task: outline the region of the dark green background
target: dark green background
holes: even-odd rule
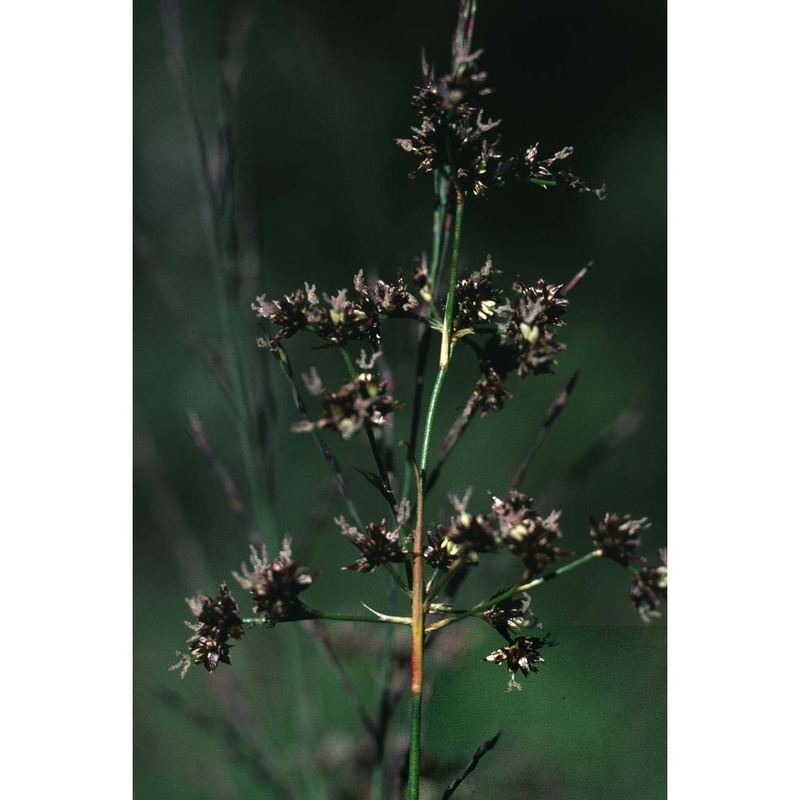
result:
[[[461,264],[475,269],[489,252],[504,276],[564,282],[590,259],[596,264],[574,295],[562,338],[568,345],[555,375],[513,382],[507,411],[474,422],[432,501],[443,509],[444,492],[475,488],[474,510],[488,491],[501,492],[515,471],[552,397],[575,369],[581,370],[577,390],[534,464],[523,488],[536,497],[548,494],[624,408],[634,405],[643,418],[639,429],[561,500],[564,545],[580,553],[588,550],[588,516],[615,510],[652,519],[644,550],[652,562],[666,539],[666,12],[664,3],[599,0],[561,5],[497,0],[480,3],[475,41],[496,92],[487,102],[492,116],[502,118],[506,149],[539,141],[543,154],[574,144],[573,169],[593,185],[608,183],[609,200],[516,187],[467,206]],[[284,655],[292,637],[282,629],[251,632],[215,676],[193,668],[183,682],[166,670],[187,636],[185,598],[199,589],[211,592],[247,554],[247,538],[188,434],[185,409],[199,412],[215,449],[243,490],[245,485],[235,429],[223,398],[181,337],[219,337],[206,209],[198,186],[195,149],[168,69],[157,3],[139,0],[135,3],[134,176],[137,249],[134,266],[135,402],[135,776],[137,798],[270,797],[225,745],[225,723],[282,763],[312,765],[358,732],[356,719],[315,642],[302,638],[300,659]],[[237,182],[242,234],[241,265],[255,288],[273,298],[308,281],[329,292],[348,285],[359,268],[389,278],[430,245],[431,181],[406,179],[416,162],[393,143],[415,120],[408,102],[419,79],[420,50],[445,67],[456,2],[309,2],[265,0],[249,39],[238,107]],[[612,563],[597,563],[536,591],[532,607],[559,644],[521,693],[506,694],[506,670],[479,661],[499,644],[489,631],[468,622],[458,628],[460,649],[449,662],[430,666],[434,692],[426,711],[425,750],[451,776],[480,742],[502,727],[505,736],[459,792],[465,797],[625,799],[666,797],[666,639],[663,621],[645,628],[627,600],[628,576]],[[287,432],[294,413],[281,378],[270,364],[277,414],[272,427],[279,534],[293,533],[298,553],[319,575],[308,600],[321,607],[358,613],[360,601],[383,603],[381,578],[340,572],[357,554],[332,525],[312,522],[343,511],[327,490],[329,477],[310,438]],[[218,48],[222,2],[187,3],[187,57],[200,119],[210,137],[218,124]],[[466,350],[458,352],[444,392],[436,435],[443,436],[476,374]],[[315,362],[331,386],[344,377],[332,353],[307,351],[299,338],[290,349],[299,369]],[[373,699],[377,658],[349,655],[345,663]],[[158,697],[164,687],[179,694],[187,708],[202,708],[214,729],[206,730]],[[505,576],[488,566],[464,598],[497,588]],[[349,466],[367,516],[384,512]],[[320,705],[319,719],[300,720],[298,691]],[[353,464],[369,468],[369,455],[360,442],[354,450],[336,449]],[[241,327],[248,342],[255,338],[248,297],[241,307]],[[438,798],[447,777],[429,787]],[[400,374],[397,395],[409,398]]]

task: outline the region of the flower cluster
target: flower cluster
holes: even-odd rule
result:
[[[221,583],[216,599],[201,592],[186,601],[197,620],[195,623],[186,623],[195,633],[188,641],[189,655],[177,651],[180,661],[170,669],[180,669],[183,678],[192,663],[203,665],[207,671],[213,672],[220,662],[230,664],[228,639],[240,639],[243,634],[242,620],[239,615],[237,603],[228,590],[226,583]]]
[[[535,509],[532,499],[515,490],[511,490],[504,499],[493,497],[493,510],[499,523],[500,531],[503,542],[511,552],[520,557],[525,565],[528,576],[540,574],[554,560],[568,556],[570,552],[557,547],[553,543],[562,536],[558,523],[561,511],[553,511],[546,518],[542,518]]]
[[[265,613],[267,620],[274,621],[291,618],[299,611],[303,611],[298,596],[312,584],[313,578],[303,567],[299,567],[292,558],[290,537],[284,537],[281,550],[276,558],[270,559],[266,547],[262,546],[260,552],[251,545],[250,570],[243,562],[241,574],[234,572],[234,576],[244,589],[250,592],[253,602],[253,613]]]
[[[506,663],[510,676],[508,691],[523,688],[515,679],[515,675],[518,670],[526,677],[531,673],[540,674],[536,664],[546,662],[540,651],[544,646],[555,646],[556,643],[551,641],[545,636],[544,638],[530,637],[517,637],[509,646],[501,648],[493,652],[482,660],[492,663]]]
[[[643,622],[648,623],[660,616],[659,606],[667,599],[667,554],[666,549],[661,549],[660,554],[663,565],[656,567],[643,567],[637,574],[630,588],[630,595],[632,603],[638,610]]]
[[[324,304],[320,302],[315,286],[305,285],[305,291],[299,289],[282,300],[268,301],[265,295],[258,296],[252,306],[257,316],[279,327],[273,338],[280,340],[289,338],[302,329],[317,333],[330,346],[341,347],[350,341],[368,339],[375,352],[381,348],[381,316],[401,316],[416,307],[419,301],[409,292],[400,271],[396,282],[389,283],[379,280],[367,285],[361,270],[354,278],[356,300],[349,299],[345,288],[332,297],[323,293]]]
[[[455,288],[455,314],[454,327],[457,336],[460,330],[468,329],[474,325],[490,321],[495,315],[501,290],[496,289],[493,284],[492,276],[499,273],[493,269],[491,257],[487,256],[486,264],[479,270],[457,281]]]
[[[567,146],[549,158],[539,158],[538,145],[531,146],[510,157],[504,157],[498,148],[500,137],[498,130],[501,121],[489,119],[481,106],[484,97],[493,92],[487,85],[487,74],[478,67],[479,52],[469,54],[454,52],[454,65],[451,72],[438,79],[426,68],[423,73],[423,83],[412,99],[412,105],[420,120],[418,127],[412,127],[412,137],[395,139],[404,150],[422,159],[409,176],[445,169],[454,180],[460,191],[477,196],[484,196],[490,186],[499,186],[512,182],[536,183],[543,186],[560,186],[573,191],[594,193],[602,200],[606,187],[594,190],[570,171],[554,171],[554,165],[570,156],[574,149]]]
[[[516,490],[511,490],[504,500],[494,496],[490,514],[471,514],[466,509],[469,498],[469,492],[462,500],[452,495],[450,501],[457,513],[451,519],[449,526],[439,526],[438,533],[428,533],[430,545],[424,552],[424,557],[431,566],[445,568],[457,558],[463,558],[466,563],[477,564],[478,554],[492,552],[504,546],[511,552],[520,557],[525,565],[527,577],[541,573],[548,564],[571,554],[553,544],[562,536],[558,524],[560,512],[554,510],[545,519],[538,515],[531,499]]]
[[[460,547],[457,545],[446,536],[446,529],[440,526],[439,531],[427,531],[428,544],[423,553],[423,557],[428,564],[435,569],[445,571],[458,559],[460,552]]]
[[[495,551],[500,543],[495,521],[490,515],[486,514],[473,515],[466,510],[471,491],[461,499],[451,494],[449,500],[457,513],[451,518],[449,527],[440,526],[439,531],[443,539],[447,541],[448,548],[459,557],[465,558],[468,563],[478,563],[478,554]]]
[[[379,524],[371,523],[367,525],[366,532],[362,532],[348,523],[344,517],[338,517],[335,521],[340,527],[344,533],[362,553],[363,557],[344,569],[359,572],[368,572],[383,564],[390,563],[401,563],[407,560],[409,553],[403,549],[398,530],[387,531],[385,519]]]
[[[509,641],[511,631],[516,633],[524,628],[541,627],[537,619],[531,616],[530,609],[530,595],[523,593],[519,598],[509,598],[497,604],[491,606],[482,613],[481,617]]]
[[[486,321],[491,335],[480,345],[473,346],[478,355],[480,374],[463,412],[468,416],[478,409],[484,415],[491,411],[502,409],[505,400],[511,396],[506,384],[507,375],[515,371],[520,377],[551,372],[556,363],[556,355],[564,349],[564,345],[556,339],[555,329],[564,325],[563,317],[568,307],[568,301],[563,284],[548,284],[542,279],[531,285],[521,280],[513,283],[514,298],[498,305],[498,292],[491,286],[491,260],[487,260],[487,266],[467,279],[462,279],[457,286],[461,293],[460,305],[456,306],[461,316],[457,316],[456,336],[474,332],[468,325]]]
[[[600,522],[590,517],[590,531],[591,537],[603,557],[611,559],[626,567],[633,560],[641,563],[643,559],[634,552],[640,544],[638,532],[651,526],[646,518],[635,520],[630,518],[630,515],[621,515],[614,513],[606,513]]]
[[[520,280],[514,284],[512,288],[516,296],[507,309],[508,321],[502,332],[502,340],[511,348],[513,362],[520,377],[551,372],[557,355],[565,346],[556,340],[553,328],[563,326],[562,318],[569,301],[562,295],[563,285],[548,285],[541,279],[531,286]]]
[[[506,399],[510,398],[511,394],[507,388],[504,378],[490,362],[480,362],[481,376],[475,385],[467,402],[466,413],[471,414],[473,410],[480,410],[482,417],[491,411],[502,409]]]
[[[325,412],[324,416],[315,423],[305,420],[291,425],[294,432],[307,432],[317,429],[334,428],[344,440],[348,440],[367,423],[378,426],[387,425],[387,415],[391,413],[395,406],[395,401],[388,393],[387,383],[380,380],[370,372],[364,372],[332,393],[324,389],[315,371],[306,385],[313,394],[323,395],[321,401]]]

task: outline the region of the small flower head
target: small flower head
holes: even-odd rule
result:
[[[476,382],[468,401],[470,409],[479,409],[483,417],[491,411],[503,409],[505,400],[510,398],[511,394],[506,387],[505,379],[490,362],[481,362],[482,377]]]
[[[191,663],[202,664],[208,672],[213,672],[220,662],[230,664],[229,652],[230,647],[227,643],[230,638],[239,639],[243,634],[242,621],[238,613],[237,603],[228,590],[226,583],[221,583],[217,598],[199,592],[195,597],[186,600],[195,617],[197,622],[186,624],[194,631],[194,635],[188,640],[189,655],[178,653],[180,661],[170,669],[180,669],[183,678]]]
[[[318,306],[312,318],[313,324],[317,332],[330,345],[336,347],[343,347],[348,341],[369,338],[369,330],[372,326],[372,321],[367,318],[367,314],[357,304],[347,298],[347,289],[342,289],[334,296],[322,295],[328,307]]]
[[[495,148],[500,138],[495,130],[500,123],[485,118],[483,109],[478,107],[480,98],[492,92],[486,85],[486,74],[477,67],[478,52],[464,58],[452,72],[437,80],[429,72],[424,75],[424,83],[412,100],[412,105],[420,118],[419,127],[412,128],[412,138],[395,140],[404,150],[422,159],[410,177],[447,167],[454,169],[461,190],[479,196],[483,195],[494,178],[500,157]]]
[[[493,286],[492,276],[498,273],[493,269],[491,257],[487,257],[485,265],[479,270],[466,277],[461,278],[456,284],[455,297],[455,326],[456,330],[467,328],[477,324],[489,322],[495,315],[500,297],[500,291]]]
[[[648,623],[661,615],[659,609],[662,603],[666,601],[667,595],[667,577],[666,550],[661,550],[662,565],[657,567],[643,567],[637,574],[630,588],[630,595],[632,603],[638,610],[643,622]]]
[[[511,552],[520,557],[525,564],[529,575],[539,574],[554,560],[570,555],[569,551],[563,550],[553,543],[562,536],[558,523],[560,511],[553,511],[545,518],[540,517],[533,505],[533,500],[515,490],[511,490],[505,499],[493,498],[493,512],[497,517],[503,542]]]
[[[322,392],[322,403],[326,415],[316,423],[302,422],[292,425],[292,429],[299,432],[330,428],[335,429],[344,440],[348,440],[364,426],[365,422],[378,426],[387,424],[387,415],[391,413],[395,406],[395,401],[387,392],[387,383],[380,380],[371,373],[365,372],[343,386],[336,393]]]
[[[497,533],[492,520],[489,516],[481,514],[474,515],[467,512],[466,507],[470,492],[462,500],[451,494],[450,500],[457,513],[451,519],[450,526],[446,529],[444,536],[450,544],[454,546],[459,554],[467,554],[471,561],[477,561],[477,554],[491,552],[497,549],[499,543]]]
[[[520,597],[507,599],[487,609],[481,616],[484,620],[510,641],[510,633],[519,633],[523,628],[542,627],[537,619],[530,614],[530,596],[524,592]]]
[[[368,572],[383,564],[390,563],[403,563],[409,555],[402,547],[398,531],[394,530],[387,532],[385,519],[379,524],[369,523],[365,533],[348,524],[344,517],[340,517],[335,520],[343,532],[363,554],[362,558],[345,568],[357,572]]]
[[[504,157],[498,148],[500,137],[498,130],[501,121],[489,119],[481,106],[483,98],[492,92],[487,85],[487,75],[477,66],[480,52],[468,53],[463,43],[454,57],[452,71],[437,80],[429,69],[424,68],[423,83],[412,100],[412,105],[420,118],[419,127],[412,127],[412,137],[396,139],[398,145],[421,159],[411,176],[442,169],[452,170],[460,191],[478,196],[484,196],[489,188],[514,182],[535,183],[546,187],[558,185],[573,191],[584,192],[592,191],[586,183],[569,172],[553,171],[554,164],[572,155],[573,147],[566,147],[548,158],[539,158],[538,145],[531,146],[510,157]],[[594,192],[602,199],[605,187]]]
[[[515,679],[515,675],[518,670],[526,677],[532,672],[538,674],[537,664],[546,662],[540,652],[543,647],[556,645],[545,636],[544,638],[530,637],[517,637],[511,645],[498,649],[482,660],[495,664],[506,663],[510,676],[508,691],[523,688]]]
[[[301,289],[296,290],[293,294],[285,296],[283,300],[267,301],[265,295],[260,295],[251,306],[257,316],[279,326],[280,330],[273,338],[278,339],[287,339],[310,324],[314,314],[313,310],[318,301],[315,288],[305,283],[305,292]]]
[[[276,558],[270,559],[265,546],[259,551],[251,545],[250,570],[243,562],[242,574],[233,573],[238,582],[252,595],[254,613],[265,613],[267,618],[273,621],[291,617],[301,604],[298,599],[300,593],[311,585],[313,578],[304,568],[297,565],[291,557],[291,537],[284,537],[282,549]]]
[[[355,305],[355,315],[370,341],[375,352],[381,348],[381,331],[380,316],[392,317],[400,316],[417,307],[418,301],[408,290],[400,270],[396,283],[388,283],[380,279],[371,284],[365,282],[362,269],[354,278],[354,285],[359,298]]]
[[[566,309],[567,299],[560,296],[561,286],[548,285],[542,279],[531,287],[521,281],[513,285],[516,297],[513,303],[503,308],[509,315],[509,320],[503,331],[503,338],[514,350],[518,374],[522,377],[532,374],[541,374],[551,372],[558,353],[564,349],[564,345],[557,341],[553,327],[564,325],[561,319]]]
[[[631,560],[642,562],[642,558],[635,552],[640,543],[638,532],[651,526],[646,518],[635,520],[628,515],[621,516],[615,513],[606,513],[600,522],[590,518],[591,527],[590,532],[595,545],[605,558],[609,558],[627,567]]]
[[[429,544],[425,549],[423,555],[426,562],[432,567],[439,570],[446,571],[454,561],[458,558],[460,551],[460,547],[446,537],[446,529],[440,526],[437,532],[428,531],[427,534]]]

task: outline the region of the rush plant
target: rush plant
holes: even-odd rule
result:
[[[295,435],[312,437],[334,480],[340,508],[326,523],[328,531],[343,535],[353,544],[353,563],[329,565],[351,571],[354,597],[361,583],[384,575],[385,608],[364,607],[362,614],[317,606],[314,589],[326,579],[296,562],[289,536],[276,544],[278,509],[259,502],[251,514],[234,483],[215,460],[198,418],[191,418],[195,439],[223,482],[229,501],[257,538],[241,567],[209,594],[201,592],[189,600],[191,635],[174,668],[183,676],[195,666],[210,674],[236,666],[236,652],[253,636],[268,636],[274,627],[293,625],[319,640],[356,706],[370,743],[371,798],[419,797],[427,666],[443,631],[451,626],[490,625],[498,644],[483,660],[507,668],[509,691],[523,688],[519,679],[538,674],[553,642],[533,613],[535,589],[603,558],[617,563],[630,586],[631,605],[645,623],[659,614],[666,599],[666,550],[661,565],[647,565],[637,550],[648,520],[610,511],[588,519],[584,549],[576,554],[563,545],[559,509],[543,508],[522,489],[531,462],[575,391],[577,375],[568,378],[554,397],[536,439],[508,485],[496,485],[476,468],[473,488],[451,487],[448,510],[431,507],[431,489],[446,479],[448,463],[474,420],[503,411],[516,384],[555,371],[569,305],[588,271],[584,267],[563,285],[487,258],[478,264],[462,264],[463,227],[508,183],[526,183],[534,191],[565,191],[586,196],[578,202],[603,200],[606,187],[593,188],[570,170],[571,146],[544,155],[536,143],[510,154],[501,148],[500,121],[489,118],[482,104],[492,88],[473,43],[477,0],[460,0],[449,67],[441,73],[423,60],[421,81],[411,101],[416,119],[409,135],[395,142],[414,159],[411,178],[432,181],[434,202],[430,251],[421,255],[409,273],[371,279],[359,270],[348,288],[304,284],[287,296],[272,298],[265,292],[251,302],[262,335],[248,345],[276,363],[296,408]],[[370,710],[358,697],[325,628],[344,622],[360,624],[385,645],[379,707]],[[224,381],[237,409],[252,498],[261,497],[256,453],[259,428],[253,384],[238,345],[233,345]],[[444,440],[436,441],[434,423],[440,413],[442,392],[455,357],[473,363],[477,378]],[[461,589],[487,562],[502,555],[516,560],[516,578],[471,604],[459,601]],[[364,437],[374,462],[356,481],[332,450],[331,439],[352,443]],[[216,244],[221,258],[236,261],[230,247],[227,196],[212,187]],[[329,374],[335,368],[341,376],[338,385],[326,386],[315,368],[299,378],[292,365],[295,348],[313,348]],[[402,712],[408,721],[400,769],[391,759],[390,720]],[[402,365],[391,361],[388,337],[413,342],[412,375],[405,379]],[[465,770],[440,790],[447,799],[498,740],[499,733],[477,747]],[[367,517],[358,498],[362,492],[378,492],[386,510],[379,518]],[[408,631],[407,658],[395,658],[398,630]],[[234,316],[223,280],[220,306],[229,327]],[[283,782],[285,796],[302,797]],[[240,332],[229,330],[231,343],[241,341]]]

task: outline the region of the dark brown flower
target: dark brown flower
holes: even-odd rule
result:
[[[659,607],[667,598],[667,576],[666,549],[661,549],[662,566],[654,567],[643,567],[637,574],[630,588],[630,595],[633,605],[637,608],[642,619],[646,623],[650,623],[652,619],[660,617]]]
[[[412,137],[396,139],[398,146],[422,159],[410,176],[437,170],[447,170],[462,192],[482,197],[490,187],[516,182],[534,183],[543,186],[561,186],[579,192],[593,191],[602,199],[606,187],[592,191],[586,183],[569,172],[553,173],[554,164],[571,156],[574,148],[566,147],[548,158],[539,158],[538,145],[531,146],[511,157],[505,158],[498,148],[500,137],[498,130],[501,121],[489,119],[481,105],[484,97],[492,92],[487,86],[487,76],[477,65],[480,52],[469,54],[462,48],[454,54],[452,72],[436,80],[429,69],[424,69],[423,84],[412,99],[412,105],[420,119],[419,127],[412,127]]]
[[[627,567],[631,560],[642,563],[643,559],[634,553],[640,543],[638,536],[640,530],[648,528],[650,524],[646,518],[635,520],[628,515],[621,516],[615,513],[606,513],[602,520],[598,522],[590,517],[590,534],[596,546],[603,556],[613,560]]]
[[[456,552],[460,555],[466,555],[473,561],[477,561],[477,554],[491,552],[497,549],[499,542],[498,535],[492,520],[489,516],[481,514],[473,515],[465,511],[469,499],[470,491],[464,498],[460,499],[453,495],[449,498],[457,513],[451,520],[449,527],[444,531],[444,536],[455,548]]]
[[[315,287],[305,283],[305,292],[299,288],[293,294],[285,296],[283,300],[267,301],[265,295],[260,295],[251,306],[258,316],[280,327],[279,332],[272,338],[279,339],[287,339],[310,324],[311,318],[315,315],[314,308],[318,302]]]
[[[316,428],[321,429],[334,428],[344,440],[348,440],[367,423],[380,426],[387,424],[387,415],[391,413],[395,406],[395,401],[387,392],[387,382],[378,380],[372,373],[362,373],[353,380],[344,385],[335,393],[321,391],[325,415],[315,423],[304,421],[296,423],[291,428],[297,432],[307,432]]]
[[[487,256],[486,264],[478,271],[457,281],[455,292],[455,321],[454,325],[456,331],[482,323],[488,322],[494,317],[501,292],[493,286],[493,275],[500,274],[493,269],[491,257]]]
[[[570,552],[557,547],[553,543],[562,536],[558,523],[560,511],[553,511],[544,520],[534,508],[532,499],[515,490],[511,490],[505,499],[493,498],[493,512],[497,517],[502,540],[511,552],[520,557],[525,564],[529,575],[538,575],[553,561],[570,555]]]
[[[302,609],[298,596],[312,584],[313,578],[304,568],[297,565],[291,557],[291,538],[285,536],[279,556],[270,560],[266,547],[262,546],[260,551],[251,546],[250,569],[243,563],[242,574],[233,573],[237,580],[252,596],[254,613],[265,613],[267,619],[274,621],[289,618]]]
[[[557,172],[556,177],[557,184],[570,191],[581,193],[593,193],[598,199],[603,200],[607,195],[607,188],[605,184],[593,189],[582,179],[577,176],[569,170]]]
[[[497,664],[505,662],[510,674],[508,690],[523,688],[515,679],[516,672],[520,670],[526,678],[531,672],[538,674],[539,670],[535,665],[546,661],[539,652],[543,647],[556,645],[545,636],[544,638],[530,637],[517,637],[511,645],[498,649],[485,658],[484,661]]]
[[[412,99],[412,105],[420,118],[419,127],[412,128],[412,138],[395,140],[404,150],[420,157],[421,161],[410,177],[445,168],[452,171],[462,191],[481,196],[492,181],[501,155],[494,149],[500,138],[495,131],[500,123],[486,118],[484,110],[478,107],[481,98],[492,91],[486,86],[486,74],[477,67],[478,52],[461,60],[450,73],[437,80],[430,72],[423,76],[424,82]]]
[[[530,614],[530,596],[524,592],[520,597],[507,599],[487,609],[481,616],[484,620],[497,630],[510,642],[510,632],[518,633],[523,628],[541,627],[537,619]]]
[[[354,277],[354,284],[360,298],[354,307],[362,329],[366,332],[374,351],[379,351],[381,344],[381,332],[380,319],[381,315],[390,317],[401,316],[418,306],[418,301],[408,290],[400,269],[397,280],[393,283],[388,283],[380,279],[371,284],[365,283],[362,270]]]
[[[347,290],[342,289],[333,297],[323,293],[323,298],[329,307],[318,306],[311,320],[317,333],[333,347],[343,347],[348,341],[369,338],[369,333],[374,321],[355,303],[347,298]]]
[[[586,182],[568,170],[552,171],[557,162],[568,158],[574,153],[574,148],[570,146],[565,147],[548,158],[538,158],[538,144],[528,147],[522,152],[503,160],[499,166],[496,179],[499,184],[514,182],[532,183],[543,186],[558,186],[570,191],[582,193],[594,193],[601,201],[606,195],[606,188],[604,184],[599,189],[591,189]]]
[[[556,338],[552,328],[563,325],[561,318],[566,310],[568,300],[560,295],[563,286],[559,285],[547,285],[542,279],[531,287],[521,280],[512,286],[517,298],[510,304],[502,309],[510,317],[503,331],[503,339],[513,347],[516,367],[520,377],[551,372],[557,355],[565,347]]]
[[[196,623],[186,623],[195,633],[188,641],[189,655],[178,652],[180,661],[170,669],[180,669],[183,678],[191,663],[202,664],[209,673],[215,670],[219,662],[230,664],[228,638],[240,639],[244,632],[236,601],[229,592],[226,583],[221,583],[216,599],[201,592],[186,601],[196,618]]]
[[[362,558],[345,568],[357,572],[368,572],[385,563],[403,563],[408,557],[408,553],[403,548],[397,530],[387,532],[385,519],[379,524],[369,523],[365,532],[361,532],[355,527],[350,525],[344,517],[338,517],[335,521],[340,527],[344,533],[363,554]]]
[[[458,558],[460,548],[445,536],[446,530],[440,526],[437,532],[428,531],[427,534],[429,545],[424,549],[423,556],[426,562],[432,567],[439,570],[446,571],[453,562]]]
[[[477,382],[474,387],[468,403],[469,413],[474,409],[480,410],[482,417],[491,411],[502,409],[506,399],[510,398],[511,394],[506,387],[505,380],[492,364],[487,362],[481,362],[482,377]]]

